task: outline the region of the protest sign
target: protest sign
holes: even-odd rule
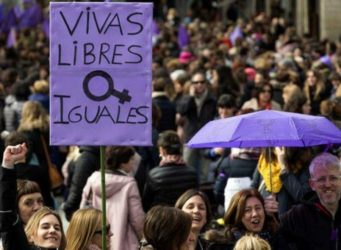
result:
[[[152,3],[62,3],[52,2],[50,6],[50,38],[51,110],[50,144],[58,145],[151,145],[151,74],[152,52]]]

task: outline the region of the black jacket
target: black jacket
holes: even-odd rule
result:
[[[217,200],[219,204],[224,205],[224,192],[226,184],[227,184],[228,178],[249,177],[252,179],[253,174],[257,166],[257,160],[249,160],[237,158],[232,158],[225,156],[220,164],[219,168],[220,170],[216,179],[214,189],[214,193]]]
[[[78,210],[81,201],[83,189],[85,185],[88,178],[94,171],[99,170],[100,166],[100,158],[99,147],[92,147],[84,146],[80,148],[80,155],[75,162],[74,173],[72,177],[71,185],[68,197],[63,207],[65,212],[66,217],[69,221],[74,211]]]
[[[334,218],[327,209],[323,207],[316,197],[313,201],[295,206],[280,217],[280,230],[289,244],[291,249],[296,250],[302,249],[317,250],[341,250],[341,244],[340,240],[341,236],[341,202],[339,202],[339,208]]]
[[[176,130],[175,118],[176,116],[176,109],[175,104],[171,102],[169,98],[168,98],[165,93],[164,95],[159,95],[155,97],[153,97],[152,102],[157,105],[160,109],[161,113],[161,116],[156,128],[157,128],[158,132],[160,133],[166,130]]]
[[[272,250],[288,250],[288,248],[287,244],[282,236],[279,232],[270,233],[269,231],[263,231],[259,233],[256,235],[267,241],[270,245]],[[240,231],[236,230],[238,231],[233,232],[233,239],[228,240],[226,239],[218,240],[218,242],[210,242],[207,248],[207,250],[233,250],[235,245],[239,239],[245,235],[246,234],[244,231]]]
[[[276,193],[277,201],[279,202],[278,213],[282,214],[290,209],[292,206],[300,203],[306,194],[310,194],[308,193],[312,191],[309,185],[309,180],[310,176],[308,166],[299,172],[294,174],[290,172],[286,173],[281,173],[280,176],[283,185],[280,191]],[[251,186],[259,190],[263,197],[266,197],[271,194],[266,189],[264,184],[260,189],[259,187],[261,182],[262,182],[262,178],[259,172],[255,171],[252,182]]]
[[[198,188],[198,182],[196,172],[191,168],[184,165],[165,165],[163,166],[159,166],[151,170],[148,175],[143,194],[143,197],[142,201],[144,210],[147,211],[154,205],[163,204],[173,206],[178,198],[182,194],[189,189],[194,188]]]
[[[0,231],[4,250],[33,250],[44,249],[29,244],[16,208],[17,201],[16,174],[15,170],[7,169],[0,166]]]

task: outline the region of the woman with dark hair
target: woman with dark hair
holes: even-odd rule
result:
[[[25,187],[27,183],[27,186],[32,186],[28,180],[35,182],[40,186],[38,186],[39,192],[43,197],[44,202],[49,205],[53,203],[53,199],[51,195],[50,188],[50,183],[48,178],[43,174],[46,174],[44,167],[40,165],[30,164],[28,159],[30,157],[27,153],[26,156],[21,162],[17,161],[14,167],[15,167],[17,179],[26,180],[21,182],[25,184],[23,184],[18,190]],[[5,146],[12,146],[24,143],[27,145],[30,145],[27,137],[23,132],[12,131],[5,139]],[[37,191],[36,187],[31,190]]]
[[[17,198],[18,210],[19,216],[24,227],[26,225],[28,221],[34,213],[40,209],[44,204],[44,202],[39,185],[35,182],[27,180],[17,180]]]
[[[196,173],[193,168],[187,167],[182,157],[182,144],[179,137],[176,132],[168,130],[159,135],[158,143],[161,160],[160,165],[151,170],[148,175],[143,194],[143,205],[146,212],[154,205],[163,204],[173,206],[180,195],[190,188],[198,188],[198,183]]]
[[[144,238],[140,244],[140,250],[182,250],[188,250],[188,240],[191,230],[191,226],[192,220],[191,216],[184,212],[179,209],[172,207],[166,207],[158,205],[150,209],[146,216],[143,229],[143,234]]]
[[[250,108],[254,110],[254,111],[267,109],[267,110],[271,109],[272,110],[281,110],[281,108],[280,104],[272,100],[273,94],[273,88],[271,84],[269,83],[265,83],[264,85],[258,88],[257,89],[257,98],[252,98],[244,103],[242,106],[242,109],[248,109]]]
[[[327,99],[329,96],[327,92],[326,85],[324,81],[320,72],[316,70],[308,70],[306,74],[306,81],[304,82],[304,86],[303,88],[304,94],[308,101],[311,107],[311,112],[313,115],[320,114],[320,105],[321,101]]]
[[[221,96],[223,94],[229,94],[233,96],[233,97],[237,97],[240,95],[239,86],[236,82],[236,81],[233,75],[231,68],[224,65],[218,65],[212,72],[212,85],[214,90],[217,97]]]
[[[277,239],[277,235],[278,225],[274,218],[275,217],[268,216],[265,212],[264,200],[260,193],[255,189],[243,189],[235,194],[232,198],[229,206],[224,216],[225,230],[222,232],[213,231],[211,230],[207,232],[205,236],[208,240],[213,242],[208,249],[215,249],[213,250],[224,249],[232,249],[237,241],[244,235],[249,233],[257,235],[269,242],[272,247],[277,247],[278,242]]]
[[[128,174],[133,170],[136,163],[134,159],[135,151],[133,147],[123,147],[107,146],[105,154],[105,158],[106,172],[105,176],[106,180],[106,208],[108,221],[112,227],[112,231],[114,235],[111,239],[111,249],[129,250],[137,248],[142,234],[143,221],[145,216],[142,207],[141,199],[135,179]],[[81,204],[81,208],[90,207],[101,209],[101,202],[102,198],[101,187],[101,173],[96,170],[88,179],[83,192]]]
[[[189,189],[184,193],[180,196],[176,202],[175,207],[178,208],[192,216],[192,224],[191,231],[195,236],[195,240],[191,244],[192,248],[197,250],[201,250],[206,249],[207,243],[199,236],[206,228],[210,221],[211,217],[211,208],[209,200],[206,194],[198,190],[194,189]]]
[[[280,215],[289,210],[294,205],[299,203],[305,195],[312,191],[309,185],[309,180],[310,176],[308,166],[312,158],[312,153],[311,148],[307,147],[307,148],[294,147],[282,148],[277,147],[271,151],[271,159],[268,153],[263,152],[259,159],[257,170],[254,174],[252,182],[252,187],[257,188],[267,202],[270,201],[278,202],[278,206],[271,208],[271,212],[278,213]],[[269,174],[269,166],[271,164],[272,170],[271,177]]]

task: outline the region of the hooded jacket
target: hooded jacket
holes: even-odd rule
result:
[[[138,249],[140,235],[142,235],[143,225],[145,215],[142,208],[141,200],[135,179],[133,177],[124,175],[119,172],[108,173],[105,174],[106,186],[106,202],[107,220],[109,221],[113,235],[111,238],[111,250],[123,250]],[[82,194],[81,207],[85,207],[87,203],[94,208],[101,209],[101,179],[100,172],[96,171],[89,177]]]

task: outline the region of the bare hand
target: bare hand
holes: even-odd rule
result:
[[[285,148],[283,147],[275,147],[275,151],[277,156],[278,162],[280,165],[281,169],[286,169],[285,154]]]
[[[215,154],[219,156],[222,156],[224,153],[224,148],[215,148],[213,149]]]
[[[3,157],[2,166],[6,168],[13,168],[15,163],[21,161],[22,161],[25,159],[27,151],[27,148],[25,143],[24,143],[13,146],[7,146],[4,151],[3,153]]]
[[[276,196],[274,195],[270,195],[264,199],[265,205],[265,210],[267,214],[271,214],[279,212],[278,211],[278,204],[279,204],[276,200]]]

